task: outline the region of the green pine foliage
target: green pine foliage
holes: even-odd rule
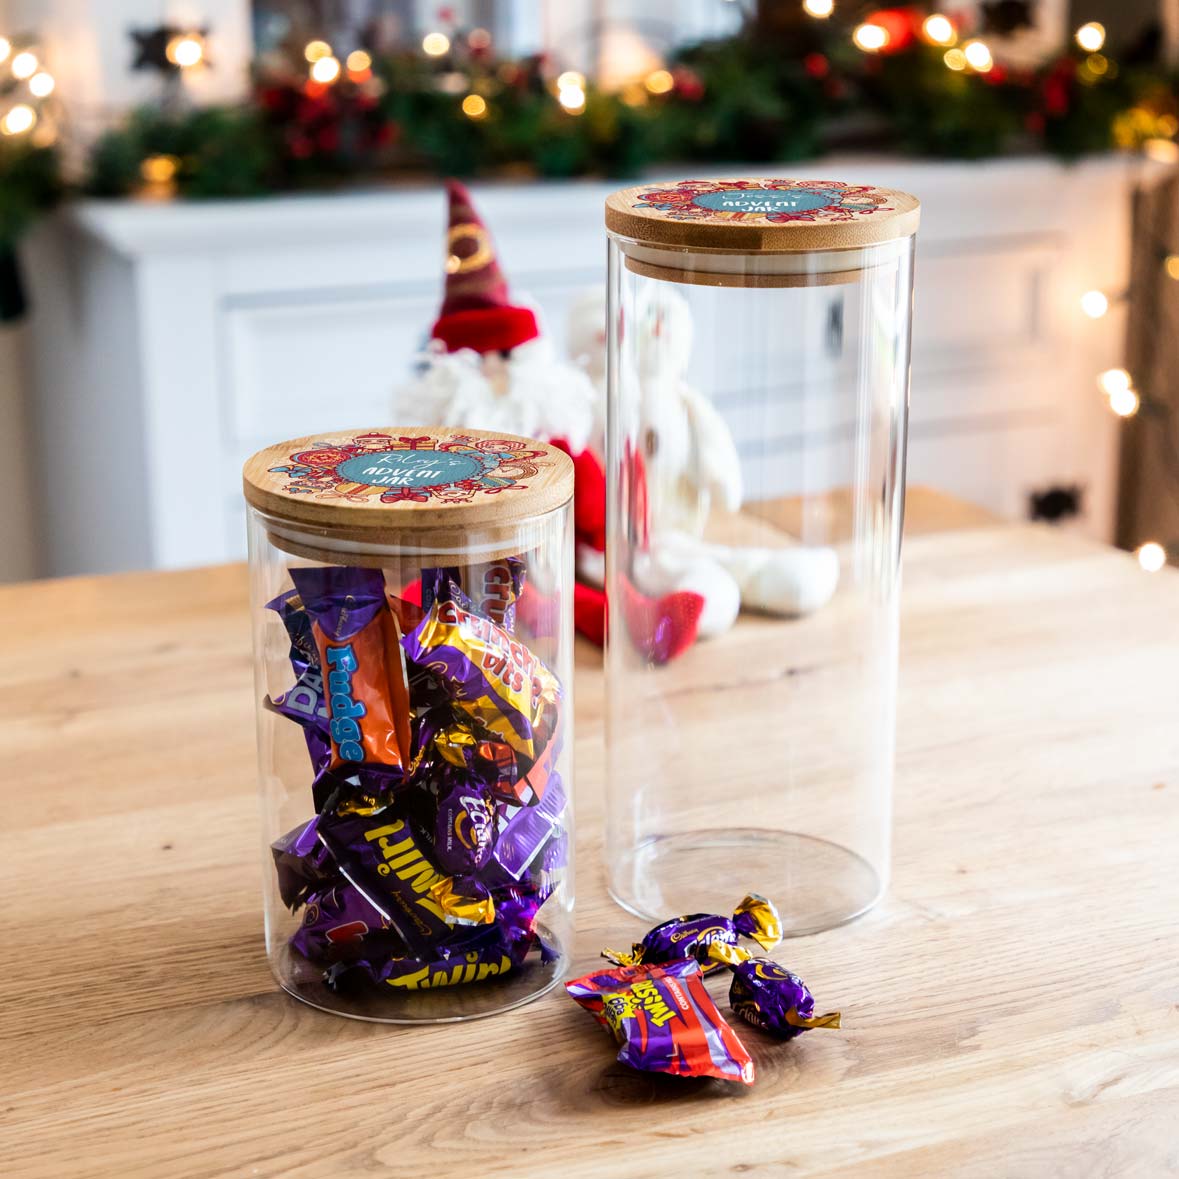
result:
[[[10,249],[36,218],[56,204],[63,195],[58,154],[55,148],[35,145],[23,139],[6,137],[0,140],[0,250]]]
[[[1032,71],[1010,72],[1000,65],[984,74],[946,68],[943,52],[913,35],[923,14],[906,8],[912,29],[895,53],[861,54],[838,23],[797,18],[786,32],[757,33],[752,27],[733,37],[681,49],[650,88],[639,83],[609,94],[586,82],[584,108],[570,113],[557,101],[551,70],[543,60],[506,61],[468,48],[457,35],[446,58],[401,54],[374,63],[374,79],[341,79],[331,87],[308,84],[301,60],[283,77],[258,76],[251,100],[243,105],[181,110],[175,103],[135,111],[96,142],[77,188],[90,195],[123,198],[145,189],[144,160],[166,155],[174,165],[173,192],[187,198],[236,197],[421,175],[626,178],[663,163],[784,163],[815,157],[828,147],[886,149],[922,156],[975,160],[1009,152],[1045,151],[1066,160],[1114,146],[1132,149],[1148,138],[1173,138],[1179,126],[1175,79],[1161,69],[1137,62],[1120,73],[1114,60],[1070,51]],[[14,242],[33,219],[66,193],[56,152],[16,136],[0,137],[0,250]],[[473,117],[463,100],[477,99]]]

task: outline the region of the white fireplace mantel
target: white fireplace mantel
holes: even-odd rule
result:
[[[238,558],[245,548],[239,467],[248,453],[272,441],[325,429],[388,422],[391,390],[406,372],[438,307],[445,207],[439,187],[208,203],[82,202],[52,219],[31,239],[24,258],[36,307],[32,323],[33,404],[39,469],[38,505],[51,573],[189,566]],[[1121,307],[1095,323],[1079,312],[1079,295],[1088,288],[1122,291],[1128,269],[1129,193],[1142,165],[1108,156],[1068,168],[1040,158],[964,164],[833,158],[804,166],[804,171],[903,188],[921,195],[912,398],[910,477],[1012,516],[1024,515],[1029,494],[1055,484],[1083,487],[1085,511],[1075,526],[1102,538],[1112,533],[1117,425],[1097,394],[1095,374],[1119,361],[1123,328]],[[570,300],[604,276],[602,202],[615,183],[475,185],[474,196],[497,239],[512,286],[536,302],[559,340]]]

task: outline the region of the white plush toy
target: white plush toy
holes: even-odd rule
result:
[[[689,304],[679,293],[663,285],[652,289],[640,306],[632,346],[622,349],[623,383],[638,390],[631,412],[638,416],[623,423],[623,434],[642,440],[653,526],[647,549],[637,560],[632,573],[642,591],[653,596],[684,589],[700,593],[706,601],[698,629],[701,638],[721,633],[731,627],[741,607],[787,616],[807,615],[827,603],[836,591],[839,575],[839,559],[834,549],[796,544],[773,548],[706,543],[702,535],[713,506],[735,513],[742,503],[741,465],[728,427],[711,402],[687,382],[693,327]],[[595,383],[604,406],[606,377],[605,293],[600,289],[588,292],[572,308],[568,330],[571,354]]]

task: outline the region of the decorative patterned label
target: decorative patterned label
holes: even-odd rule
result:
[[[442,438],[426,435],[367,434],[320,440],[290,456],[290,464],[270,468],[271,472],[287,476],[288,494],[361,503],[437,502],[442,503],[471,502],[477,495],[524,489],[526,480],[535,476],[546,453],[516,440],[472,437],[464,435]]]
[[[657,211],[677,220],[713,221],[719,223],[757,220],[771,223],[848,221],[880,211],[891,211],[888,195],[871,186],[853,185],[835,181],[771,180],[681,181],[672,186],[639,193],[634,207],[641,211]]]

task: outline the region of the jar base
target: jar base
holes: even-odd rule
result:
[[[652,837],[618,861],[611,875],[609,892],[623,908],[652,924],[682,913],[728,913],[747,892],[757,892],[770,898],[779,910],[785,936],[805,936],[844,924],[867,912],[884,894],[886,881],[865,859],[845,847],[823,839],[798,833],[739,828]]]
[[[332,1014],[363,1021],[392,1024],[430,1024],[460,1022],[495,1015],[529,1003],[556,987],[567,973],[568,955],[561,949],[556,959],[543,964],[538,954],[530,957],[522,968],[506,976],[464,985],[415,990],[375,987],[337,993],[322,983],[322,970],[284,944],[272,962],[273,972],[283,990],[307,1005]],[[549,931],[543,931],[547,945],[557,944]]]

